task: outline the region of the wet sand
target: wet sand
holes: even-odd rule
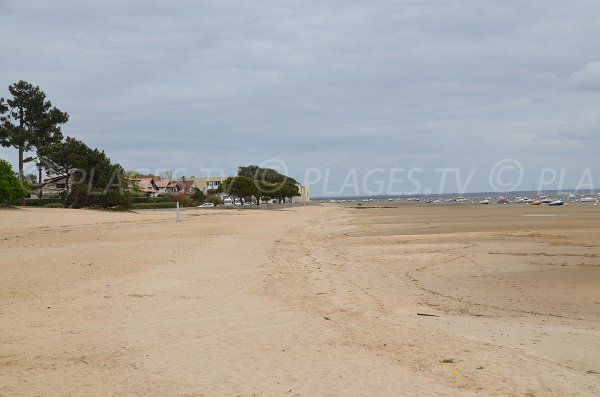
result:
[[[469,395],[527,396],[600,395],[600,208],[589,205],[571,205],[558,208],[524,206],[430,206],[409,204],[390,208],[356,208],[329,205],[271,211],[189,210],[177,224],[173,212],[114,213],[53,209],[0,210],[0,396],[283,396],[410,396]]]

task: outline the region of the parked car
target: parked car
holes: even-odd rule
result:
[[[198,206],[198,208],[205,208],[214,207],[214,204],[210,202],[205,202],[207,203],[203,203],[203,204]]]

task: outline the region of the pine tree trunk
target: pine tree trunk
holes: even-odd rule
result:
[[[19,173],[19,181],[22,183],[24,180],[24,162],[23,164],[24,149],[23,145],[20,145],[18,149]],[[25,197],[22,197],[20,201],[20,205],[24,206],[25,204]]]

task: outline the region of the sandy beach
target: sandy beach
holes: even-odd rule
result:
[[[245,210],[193,209],[184,211],[178,224],[172,211],[145,211],[130,213],[34,208],[0,210],[0,396],[489,396],[599,396],[600,388],[600,208],[582,204],[561,207],[444,205],[434,206],[404,204],[387,208],[359,208],[337,205],[298,207],[275,210]]]

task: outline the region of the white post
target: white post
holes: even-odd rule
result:
[[[179,202],[177,202],[176,207],[176,222],[180,222],[180,206]]]

